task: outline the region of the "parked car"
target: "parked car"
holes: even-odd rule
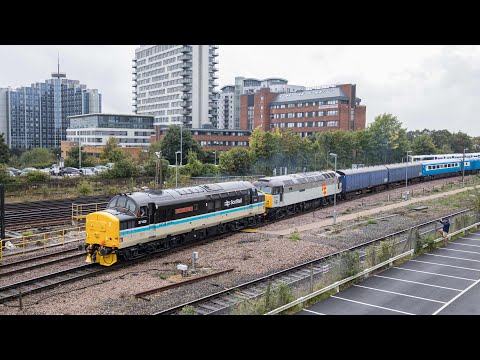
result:
[[[67,177],[72,177],[81,176],[82,172],[78,169],[73,167],[65,167],[61,169],[59,174],[62,176]]]
[[[82,174],[82,175],[87,176],[92,176],[96,174],[91,168],[81,168],[80,170]]]
[[[107,167],[102,165],[99,165],[94,167],[98,170],[100,171],[98,172],[102,172],[108,170],[108,168]]]
[[[27,173],[33,171],[38,171],[38,169],[31,167],[27,167],[25,168],[24,168],[18,176],[26,176]]]
[[[20,175],[20,174],[22,171],[13,167],[8,167],[7,169],[13,173],[13,176],[17,176]]]
[[[110,169],[113,168],[114,164],[115,163],[108,163],[104,166]]]

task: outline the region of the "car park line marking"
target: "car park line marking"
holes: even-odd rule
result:
[[[466,267],[457,266],[453,265],[443,264],[431,262],[415,260],[410,260],[410,261],[422,263],[435,265],[451,267],[456,268],[468,270],[480,272],[480,270],[479,269],[475,269]]]
[[[476,281],[476,279],[472,279],[460,277],[455,276],[447,275],[436,273],[424,271],[410,269],[398,267],[394,267],[392,268],[398,269],[415,272],[417,272],[429,274],[440,276],[448,277],[453,278],[464,280],[472,281]]]
[[[452,242],[448,244],[455,245],[467,246],[474,247],[480,247],[480,245],[476,245],[464,244],[455,242]]]
[[[302,309],[305,311],[313,313],[316,315],[327,315],[322,313],[321,313],[307,309]]]
[[[462,291],[461,289],[457,289],[446,287],[435,285],[419,282],[408,280],[401,279],[384,276],[378,275],[374,275],[372,276],[378,277],[395,280],[418,284],[428,286],[450,290],[457,291]]]
[[[471,288],[480,282],[480,278],[479,280],[472,284],[460,293],[458,294],[448,302],[437,310],[431,315],[435,315],[437,314],[442,310],[449,305],[458,298],[465,293]]]
[[[366,303],[353,300],[344,298],[337,296],[333,295],[330,297],[339,299],[356,303],[364,305],[378,308],[387,310],[404,314],[409,315],[415,315],[415,314],[402,311],[388,308],[371,304]]]
[[[440,257],[447,258],[462,260],[477,262],[480,262],[480,260],[476,260],[464,258],[449,256],[433,254],[425,253],[424,255]]]
[[[480,241],[480,238],[471,238],[463,237],[460,239],[475,241]]]
[[[437,248],[440,250],[454,251],[466,253],[480,254],[480,252],[471,251],[463,250],[453,249],[449,248],[445,248],[441,247],[443,248]]]
[[[445,304],[446,302],[420,297],[405,294],[391,291],[380,289],[369,287],[364,286],[360,285],[354,285],[354,286],[363,288],[368,289],[384,292],[402,296],[414,298],[423,300],[435,302]]]

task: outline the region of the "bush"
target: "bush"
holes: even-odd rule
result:
[[[93,189],[91,185],[85,180],[83,180],[76,188],[77,192],[79,196],[87,196],[93,193]]]
[[[347,251],[341,256],[342,272],[342,277],[345,278],[352,276],[360,272],[361,267],[360,264],[359,252],[357,251]]]
[[[290,235],[289,239],[296,241],[300,240],[301,239],[299,234],[296,228],[295,231]]]
[[[179,315],[195,315],[194,308],[193,306],[189,305],[186,306],[185,305],[179,313]]]
[[[33,171],[30,171],[23,177],[25,182],[46,182],[50,180],[50,174],[45,173],[37,170]]]
[[[394,242],[392,241],[382,241],[380,247],[378,254],[378,262],[380,263],[385,261],[394,256]]]

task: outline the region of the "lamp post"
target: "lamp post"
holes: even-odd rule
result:
[[[468,150],[468,149],[464,147],[463,150],[463,154],[462,171],[462,187],[466,186],[465,185],[464,180],[465,164],[465,151]]]
[[[79,170],[81,167],[81,140],[79,137],[79,144],[78,142],[79,148]]]
[[[337,154],[333,153],[330,153],[329,155],[334,157],[335,161],[335,185],[336,183],[334,194],[334,204],[333,219],[333,223],[335,226],[336,222],[336,194],[338,186],[337,167]]]
[[[183,144],[183,120],[180,125],[180,166],[182,166],[183,162]]]
[[[216,167],[216,151],[213,152],[215,157],[214,163]]]
[[[408,167],[409,157],[408,159],[409,153],[413,152],[411,151],[407,151],[406,154],[407,152],[406,163],[406,187],[405,200],[409,199],[408,198],[407,196],[408,182]]]
[[[162,186],[162,166],[161,162],[162,156],[162,151],[157,151],[159,152],[155,152],[155,154],[157,158],[156,163],[155,182],[155,188],[160,187],[161,190]]]
[[[178,154],[181,154],[181,151],[178,151],[174,154],[176,154],[176,187],[178,187],[178,160],[177,158]]]

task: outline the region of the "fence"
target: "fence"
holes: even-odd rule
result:
[[[431,221],[391,234],[325,257],[306,264],[303,277],[272,287],[272,294],[279,294],[279,287],[288,287],[288,296],[283,295],[283,299],[290,299],[288,306],[277,302],[277,309],[263,305],[267,314],[276,314],[298,305],[318,296],[328,296],[330,291],[339,291],[341,285],[346,284],[360,277],[367,276],[373,271],[392,264],[395,261],[420,251],[429,244],[442,240],[439,232],[442,226],[437,219]],[[470,228],[480,224],[480,215],[475,209],[469,209],[448,215],[451,223],[451,237]],[[250,306],[237,305],[233,312],[237,314],[236,309],[242,307],[242,314],[253,314],[259,307],[258,302],[271,302],[272,295],[263,294],[254,299],[247,299],[246,302],[250,302]],[[292,302],[291,298],[298,299]]]
[[[88,214],[94,212],[105,209],[108,202],[102,202],[98,203],[92,203],[84,204],[72,203],[72,223],[78,225],[77,222],[84,220]]]
[[[6,242],[10,242],[13,247],[11,251],[8,251],[9,255],[18,254],[24,254],[28,251],[30,251],[47,248],[47,244],[64,245],[67,243],[82,240],[84,239],[85,229],[84,225],[70,228],[51,231],[49,232],[33,234],[26,234],[19,237],[14,237],[2,240],[4,247]],[[2,245],[0,248],[0,260],[6,255]]]

